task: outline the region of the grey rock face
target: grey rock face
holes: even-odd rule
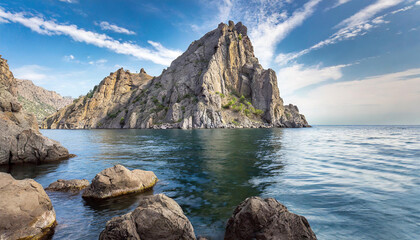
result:
[[[147,190],[151,188],[155,185],[158,180],[156,176],[153,172],[149,171],[145,171],[137,169],[131,171],[121,165],[116,165],[102,171],[96,175],[89,186],[85,190],[83,193],[83,198],[89,198],[102,199],[117,196],[134,192],[141,192]]]
[[[116,240],[120,239],[145,240],[159,239],[176,240],[181,239],[185,240],[196,239],[193,228],[190,222],[184,214],[180,206],[172,199],[163,194],[144,197],[137,208],[132,212],[122,216],[113,218],[107,222],[105,229],[100,235],[99,239],[104,240]]]
[[[288,211],[286,207],[274,199],[272,198],[263,199],[259,197],[250,197],[244,201],[235,209],[233,214],[227,224],[225,236],[225,240],[244,239],[256,239],[260,240],[267,239],[292,240],[299,240],[303,239],[308,240],[312,239],[313,240],[317,239],[308,222],[305,217],[294,214]]]
[[[40,184],[31,179],[20,180],[16,180],[9,174],[0,172],[0,239],[40,239],[43,237],[52,233],[56,223],[56,218],[54,209],[48,196]]]
[[[200,39],[192,43],[185,52],[171,63],[170,67],[164,70],[160,76],[141,81],[137,84],[128,84],[136,78],[141,78],[147,75],[144,70],[139,74],[132,74],[121,69],[102,81],[92,98],[84,100],[71,105],[48,118],[42,125],[46,128],[180,128],[186,129],[195,128],[278,127],[308,127],[306,120],[295,108],[286,108],[280,95],[275,72],[271,69],[265,70],[259,63],[255,56],[252,44],[247,35],[247,28],[240,23],[229,22],[229,25],[221,23],[218,28],[206,34]],[[103,102],[104,94],[109,100],[105,109],[101,109],[96,105]]]
[[[79,180],[80,179],[66,180],[60,179],[55,182],[51,183],[45,190],[52,191],[74,192],[77,192],[89,186],[89,181],[85,179]]]
[[[10,70],[6,60],[0,57],[0,164],[25,163],[39,163],[55,161],[70,158],[68,151],[57,142],[45,137],[40,134],[36,120],[34,116],[21,111],[21,106],[17,100],[16,80]]]

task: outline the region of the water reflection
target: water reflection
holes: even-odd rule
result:
[[[130,169],[136,168],[154,171],[160,180],[154,188],[154,193],[164,193],[176,200],[190,219],[198,235],[210,236],[213,240],[222,238],[225,223],[236,205],[249,196],[275,197],[295,212],[306,216],[319,239],[350,239],[357,234],[360,239],[416,239],[420,212],[420,175],[420,127],[348,127],[316,127],[309,129],[277,129],[169,130],[47,130],[42,133],[62,143],[78,157],[60,163],[32,166],[13,167],[10,171],[17,178],[32,177],[45,187],[58,179],[91,179],[99,172],[118,163]],[[79,194],[49,193],[59,222],[54,239],[96,239],[109,219],[133,210],[144,194],[134,194],[98,202],[85,202]],[[9,171],[3,167],[0,171]]]

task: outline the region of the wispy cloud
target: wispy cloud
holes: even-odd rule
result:
[[[342,5],[351,1],[352,0],[337,0],[335,4],[332,6],[326,9],[326,10],[330,10],[338,7]]]
[[[281,89],[282,97],[292,95],[296,90],[316,84],[331,80],[337,80],[341,79],[343,75],[342,70],[344,68],[352,65],[353,64],[340,65],[324,67],[320,64],[315,66],[311,66],[307,67],[302,64],[294,64],[294,65],[287,67],[281,69],[277,71],[277,75],[279,87]]]
[[[190,25],[193,31],[198,32],[196,33],[202,34],[206,32],[210,29],[214,29],[220,22],[225,22],[229,20],[233,17],[232,11],[237,0],[231,0],[213,1],[207,0],[203,2],[206,6],[206,8],[209,8],[209,6],[213,6],[217,9],[216,14],[209,19],[205,21],[198,25],[196,24],[192,24]]]
[[[355,37],[364,35],[370,30],[382,24],[389,23],[389,22],[383,19],[390,14],[395,14],[399,12],[406,11],[412,8],[414,6],[408,6],[377,17],[375,17],[378,13],[384,10],[397,5],[403,2],[403,0],[379,0],[374,3],[364,8],[355,14],[339,23],[336,27],[340,28],[339,30],[328,38],[310,47],[299,52],[291,53],[284,54],[284,53],[279,54],[276,58],[276,62],[280,64],[285,64],[306,54],[314,50],[319,49],[328,45],[334,44],[341,41],[355,38]]]
[[[305,113],[308,120],[314,124],[320,123],[325,124],[419,124],[420,114],[418,103],[420,102],[420,68],[416,68],[403,71],[369,77],[343,82],[336,82],[313,89],[303,95],[292,95],[289,100],[300,106],[300,110]]]
[[[76,3],[79,1],[75,0],[60,0],[58,1],[69,3]]]
[[[129,35],[133,35],[137,34],[135,32],[122,27],[120,27],[114,24],[110,24],[109,22],[103,21],[99,23],[95,22],[96,25],[101,26],[99,27],[103,30],[106,30],[113,31],[113,32],[125,34]]]
[[[158,48],[152,44],[152,49],[145,48],[133,43],[118,41],[107,35],[85,30],[75,25],[69,25],[57,23],[55,20],[46,20],[42,17],[32,16],[24,12],[14,13],[6,11],[0,8],[0,18],[6,19],[12,22],[21,24],[29,28],[33,31],[37,33],[50,36],[57,35],[65,35],[70,37],[76,41],[94,45],[98,47],[105,48],[120,54],[130,55],[142,60],[148,60],[161,65],[169,65],[171,61],[181,54],[182,52],[178,50],[171,50],[166,48],[161,45]]]
[[[48,68],[38,65],[26,65],[15,69],[13,69],[14,76],[19,79],[22,79],[34,81],[34,83],[39,84],[44,84],[47,78],[46,70],[47,72]]]
[[[262,64],[266,66],[270,64],[274,54],[276,45],[282,41],[291,31],[302,24],[306,19],[312,15],[316,7],[322,0],[310,0],[301,8],[293,12],[290,17],[287,17],[278,13],[274,13],[268,16],[261,14],[258,15],[258,19],[254,23],[250,30],[250,36],[253,41],[254,48],[257,56]]]

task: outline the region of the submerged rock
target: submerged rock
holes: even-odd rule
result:
[[[145,171],[137,169],[131,171],[121,165],[117,165],[106,169],[97,174],[83,194],[83,198],[89,198],[102,199],[117,196],[134,192],[141,192],[147,190],[151,188],[155,185],[158,180],[156,176],[153,172],[149,171]]]
[[[115,217],[108,221],[105,228],[100,235],[99,240],[122,240],[126,239],[137,240],[149,240],[160,239],[173,240],[184,239],[182,240],[196,239],[193,228],[190,222],[183,212],[180,206],[172,199],[163,194],[159,194],[157,195],[147,196],[141,199],[139,205],[134,211],[122,216]]]
[[[6,60],[0,57],[0,142],[0,165],[4,164],[23,163],[41,163],[55,161],[69,158],[70,156],[67,149],[62,146],[57,142],[43,136],[39,131],[35,116],[24,112],[21,107],[17,99],[17,85],[16,80],[10,70]]]
[[[73,192],[77,192],[89,186],[89,181],[85,179],[79,180],[80,179],[66,180],[60,179],[55,182],[51,183],[45,190],[52,191],[62,191],[66,192],[68,191]]]
[[[56,216],[51,202],[41,185],[32,179],[16,180],[9,174],[0,172],[0,239],[39,239],[45,236],[53,233],[53,230],[56,224]]]
[[[291,240],[299,240],[303,239],[308,240],[313,240],[317,239],[308,222],[305,217],[297,215],[288,211],[287,208],[276,200],[272,198],[263,199],[259,197],[250,197],[244,201],[235,209],[233,214],[227,224],[225,236],[225,240],[244,239],[268,239]]]

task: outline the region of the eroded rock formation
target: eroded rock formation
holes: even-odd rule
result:
[[[51,201],[40,184],[31,179],[20,180],[16,180],[9,174],[0,172],[0,239],[41,239],[47,235],[52,234],[56,223],[56,216]]]
[[[34,115],[23,112],[20,104],[17,99],[17,93],[16,80],[10,70],[6,60],[0,57],[0,164],[25,163],[39,163],[55,161],[68,158],[70,157],[68,150],[63,147],[57,142],[47,138],[41,135]]]
[[[116,165],[102,171],[96,175],[89,186],[85,190],[83,193],[83,198],[103,199],[117,196],[130,193],[137,192],[141,192],[147,190],[151,188],[155,185],[158,180],[156,176],[153,172],[149,171],[145,171],[137,169],[131,171],[121,165]]]
[[[111,220],[107,222],[105,229],[100,235],[99,240],[123,240],[127,239],[136,240],[146,240],[159,239],[176,240],[180,239],[185,240],[196,240],[193,227],[188,219],[184,214],[180,206],[172,199],[163,194],[159,194],[157,195],[147,196],[141,199],[139,205],[134,211],[122,216],[112,218]]]
[[[275,72],[271,69],[266,70],[262,68],[254,54],[253,47],[247,35],[247,28],[241,23],[234,24],[231,20],[228,25],[221,23],[217,28],[191,44],[185,52],[171,63],[170,67],[164,70],[160,76],[152,78],[143,70],[137,75],[121,69],[107,77],[85,97],[46,119],[43,123],[44,128],[206,128],[249,127],[305,127],[309,126],[303,115],[299,114],[297,107],[292,105],[284,106],[279,91]]]
[[[252,239],[262,240],[267,239],[292,240],[300,240],[304,239],[309,240],[315,240],[317,239],[308,222],[305,217],[297,215],[288,211],[287,208],[276,200],[272,198],[263,199],[259,197],[250,197],[245,200],[235,209],[233,214],[228,221],[225,234],[225,240],[245,239],[243,240]]]

